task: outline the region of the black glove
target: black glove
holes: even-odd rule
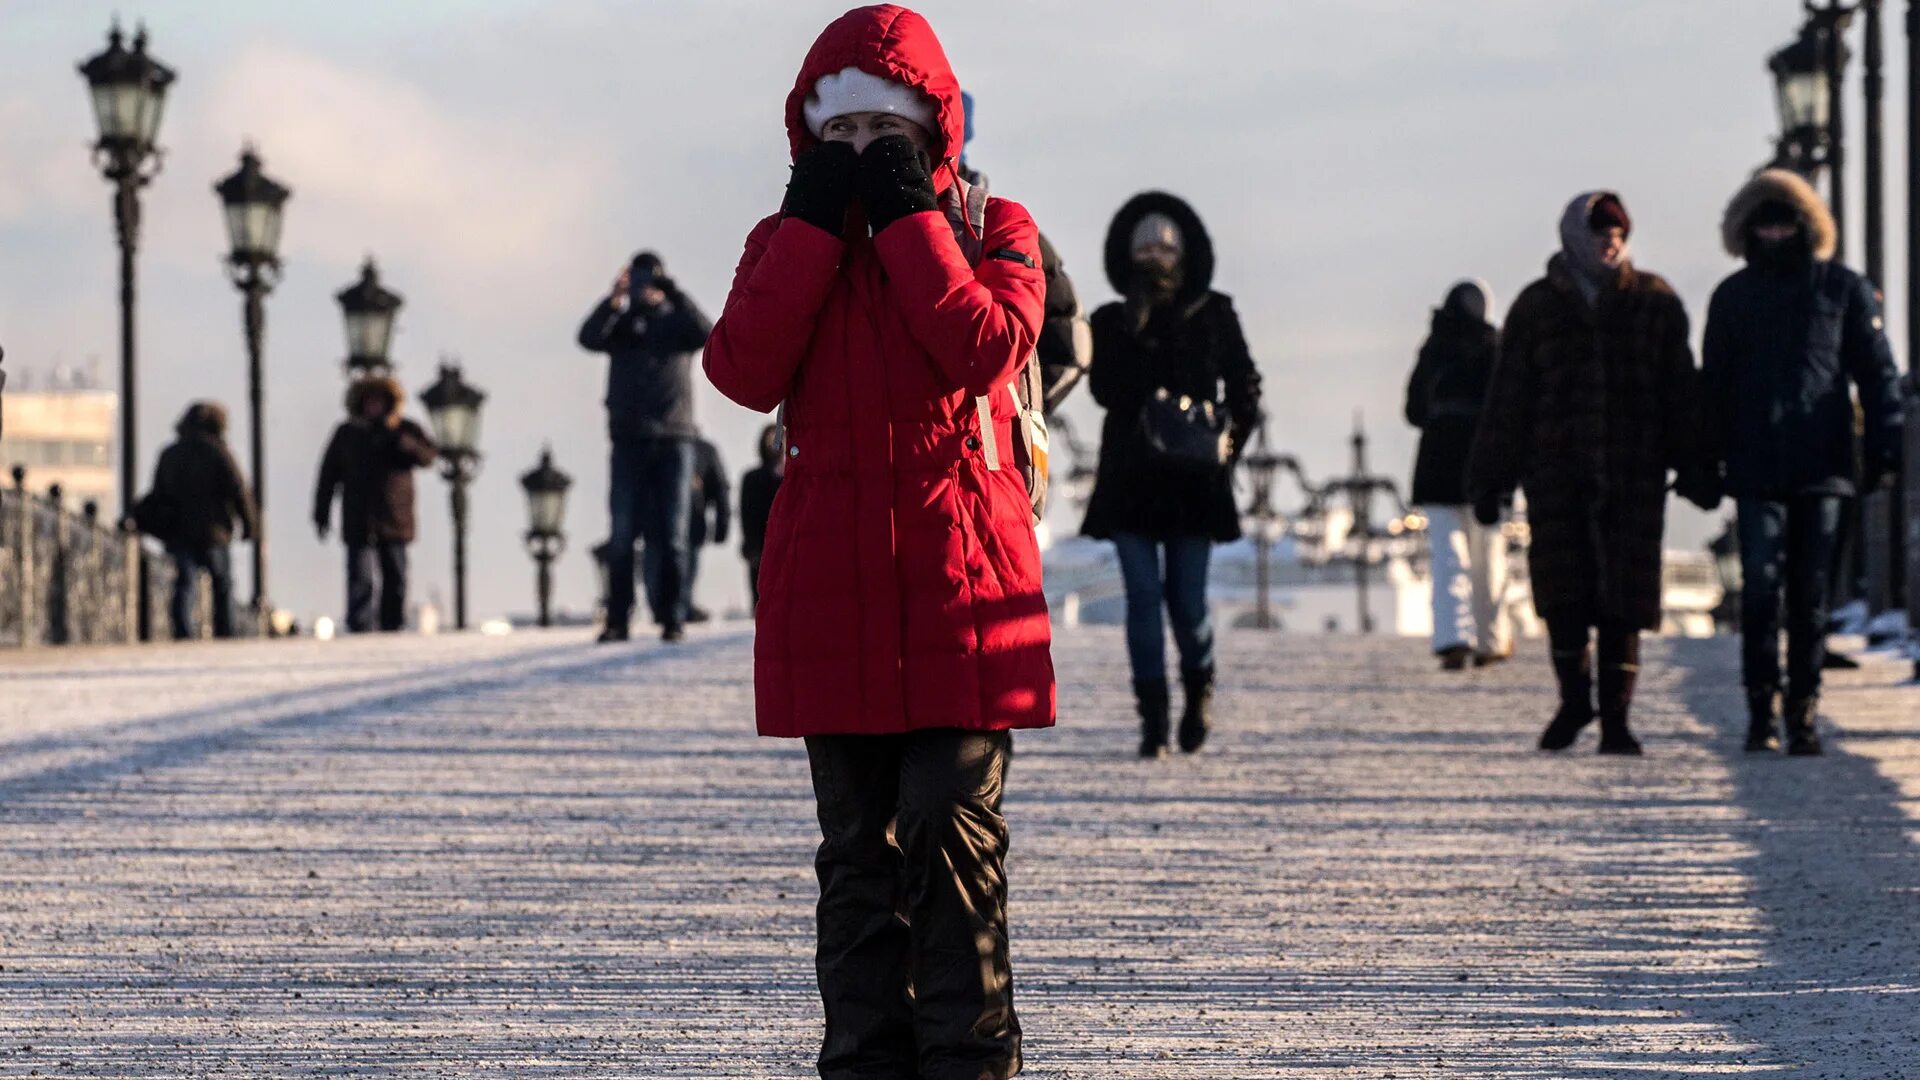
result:
[[[872,141],[860,156],[857,174],[858,193],[870,224],[876,234],[901,217],[937,208],[937,198],[930,172],[931,161],[905,135],[891,135]]]
[[[1490,495],[1476,500],[1473,505],[1473,514],[1477,522],[1484,526],[1493,526],[1499,523],[1503,512],[1506,500],[1502,496]]]
[[[801,152],[795,159],[781,212],[783,216],[797,218],[839,237],[844,232],[846,212],[852,200],[856,168],[859,158],[850,144],[842,142],[821,142]]]

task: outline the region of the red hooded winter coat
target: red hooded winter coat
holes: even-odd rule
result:
[[[762,735],[887,734],[935,727],[984,731],[1051,726],[1055,692],[1040,562],[1025,483],[1012,463],[1013,377],[1031,357],[1042,318],[1045,285],[1035,224],[1016,203],[991,198],[970,222],[956,158],[964,128],[959,86],[938,41],[924,18],[894,5],[854,9],[827,27],[810,51],[785,107],[793,154],[816,142],[802,118],[803,105],[818,78],[851,66],[920,90],[938,105],[935,186],[949,210],[904,216],[873,237],[856,206],[841,237],[794,218],[768,217],[753,228],[704,356],[707,375],[723,395],[757,412],[787,405],[787,471],[771,511],[761,571],[755,659],[757,726]],[[991,255],[971,265],[955,229]],[[983,432],[974,399],[990,397],[991,431]],[[994,439],[1002,468],[989,468],[984,439]]]

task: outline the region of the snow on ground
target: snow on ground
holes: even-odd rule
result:
[[[1661,643],[1650,650],[1640,719],[1648,759],[1544,758],[1529,747],[1552,702],[1541,655],[1480,674],[1444,675],[1408,640],[1237,633],[1223,637],[1222,735],[1199,759],[1136,763],[1119,632],[1088,627],[1059,641],[1064,726],[1021,737],[1011,785],[1015,968],[1031,1077],[1095,1078],[1775,1076],[1900,1077],[1920,1069],[1920,690],[1893,686],[1906,667],[1889,661],[1837,679],[1829,698],[1837,752],[1817,761],[1742,756],[1731,641]],[[596,648],[580,632],[58,651],[0,656],[0,1076],[383,1076],[810,1077],[819,1021],[811,980],[812,808],[800,747],[751,736],[749,631],[735,624],[706,630],[681,647]]]

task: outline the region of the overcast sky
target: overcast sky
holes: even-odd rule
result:
[[[93,364],[117,386],[115,263],[107,188],[87,160],[93,122],[75,63],[101,48],[112,13],[150,24],[153,53],[180,71],[162,126],[167,168],[148,191],[140,272],[143,472],[192,398],[226,400],[244,431],[244,366],[237,295],[222,274],[223,228],[211,184],[231,170],[243,139],[256,140],[270,173],[290,185],[283,283],[268,308],[269,499],[276,600],[309,615],[340,608],[341,556],[307,526],[317,456],[340,411],[342,335],[333,296],[369,252],[406,301],[394,350],[401,377],[417,393],[449,352],[491,396],[484,419],[485,468],[474,496],[473,600],[479,616],[530,608],[532,580],[518,480],[547,440],[576,483],[558,589],[564,606],[587,607],[596,589],[586,550],[605,535],[604,361],[574,347],[576,325],[635,248],[658,248],[687,292],[717,314],[747,227],[777,206],[786,175],[781,103],[808,44],[845,1],[611,3],[606,0],[345,0],[299,5],[210,0],[0,0],[0,332],[10,369]],[[1405,475],[1414,443],[1399,414],[1403,381],[1433,305],[1463,275],[1490,280],[1502,309],[1551,253],[1560,208],[1577,190],[1612,185],[1633,211],[1638,263],[1669,276],[1698,320],[1714,283],[1733,267],[1716,242],[1726,196],[1769,154],[1775,125],[1764,58],[1797,28],[1798,0],[1280,0],[1199,6],[1137,0],[1031,3],[973,0],[922,5],[979,106],[972,158],[998,193],[1025,202],[1061,251],[1089,308],[1113,295],[1098,266],[1109,215],[1132,192],[1159,187],[1187,196],[1207,221],[1220,249],[1217,287],[1235,296],[1266,381],[1273,436],[1321,476],[1343,466],[1352,417],[1364,413],[1379,467]],[[421,594],[448,594],[448,516],[443,482],[423,476],[417,581]],[[703,387],[702,418],[737,476],[761,421]],[[710,550],[702,594],[710,604],[737,602],[742,572],[731,548]],[[1904,161],[1903,74],[1895,64],[1889,88],[1889,162]],[[1697,544],[1712,524],[1690,511],[1674,515],[1673,543]],[[1096,416],[1083,398],[1070,411],[1089,430]]]

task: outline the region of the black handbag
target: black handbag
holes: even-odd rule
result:
[[[1223,469],[1230,460],[1231,445],[1226,419],[1211,400],[1198,400],[1183,394],[1177,395],[1161,387],[1143,404],[1139,421],[1142,437],[1155,463],[1175,471],[1199,475],[1210,475]]]

